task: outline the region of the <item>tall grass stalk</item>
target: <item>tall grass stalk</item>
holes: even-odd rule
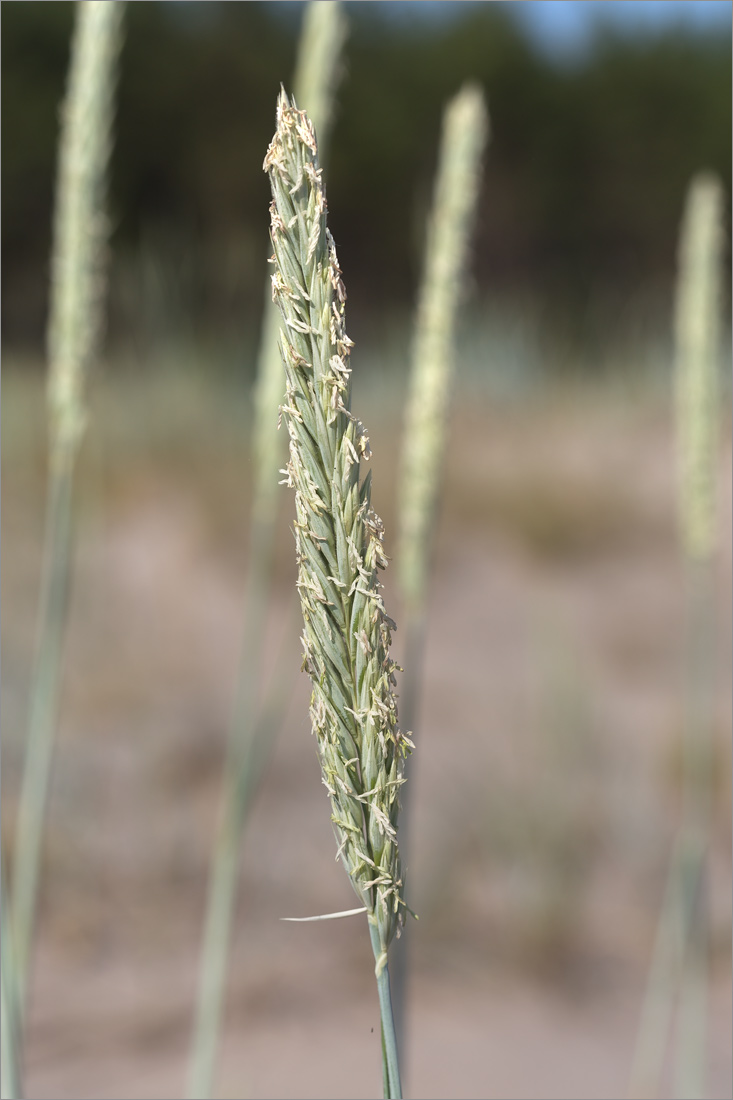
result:
[[[682,819],[670,867],[667,891],[659,924],[632,1072],[631,1092],[635,1097],[658,1094],[666,1036],[671,1023],[675,994],[679,988],[675,1076],[678,1097],[703,1097],[705,1085],[707,969],[706,856],[710,830],[713,756],[713,691],[715,648],[715,618],[713,565],[716,548],[716,483],[718,427],[718,377],[721,329],[722,233],[723,192],[718,179],[702,173],[690,183],[680,237],[678,282],[675,309],[675,377],[679,535],[687,579],[686,604],[683,800]]]
[[[351,414],[350,343],[344,328],[346,295],[332,237],[326,225],[326,203],[313,124],[282,91],[278,102],[277,129],[264,160],[272,188],[271,236],[274,252],[273,295],[282,313],[281,348],[286,377],[286,397],[281,409],[291,442],[285,481],[295,490],[298,587],[304,621],[304,665],[312,680],[311,716],[341,858],[366,913],[374,955],[382,1023],[384,1080],[389,1098],[402,1095],[389,984],[388,950],[404,919],[397,823],[404,757],[410,743],[398,729],[394,685],[395,665],[388,654],[394,625],[385,612],[377,572],[386,566],[381,521],[371,508],[371,476],[360,479],[361,460],[369,457],[368,439],[362,424]]]
[[[455,340],[458,312],[465,287],[468,256],[480,189],[482,160],[488,136],[488,119],[483,95],[479,87],[467,84],[448,104],[444,113],[439,160],[412,349],[399,496],[398,574],[405,622],[405,673],[402,681],[401,712],[407,729],[417,728],[426,626],[428,581],[455,358]],[[394,996],[398,1035],[403,1040],[405,1008],[407,945],[402,940],[394,950]],[[408,791],[403,798],[402,849],[407,852],[409,816]]]
[[[1,1054],[0,1061],[0,1097],[4,1100],[18,1100],[22,1097],[19,1005],[18,1003],[15,947],[7,901],[4,867],[0,869],[0,1008]]]
[[[254,485],[250,521],[249,557],[244,626],[237,696],[229,738],[220,821],[210,875],[199,977],[199,986],[189,1072],[189,1097],[205,1098],[211,1095],[225,990],[227,962],[235,904],[242,830],[279,718],[272,705],[263,711],[259,696],[262,668],[262,641],[271,594],[275,533],[278,507],[277,472],[283,461],[283,442],[277,432],[278,412],[282,394],[282,367],[278,345],[279,315],[272,301],[271,288],[268,280],[255,387],[252,459]],[[305,11],[296,67],[295,90],[311,112],[325,144],[329,134],[347,24],[341,3],[331,0],[311,0]],[[287,692],[280,692],[278,698],[286,700]]]
[[[48,338],[49,382],[50,463],[42,589],[40,598],[38,646],[31,690],[29,724],[14,851],[11,900],[17,965],[17,985],[21,1017],[25,1005],[36,908],[45,810],[51,771],[69,583],[72,527],[72,489],[75,463],[85,424],[85,392],[88,373],[97,354],[103,318],[104,275],[109,223],[105,211],[107,166],[111,149],[114,95],[124,4],[90,0],[77,4],[67,90],[62,112],[54,228],[50,317]]]
[[[688,193],[680,244],[680,277],[676,307],[676,393],[681,543],[687,570],[686,700],[683,826],[694,860],[686,887],[686,906],[689,911],[689,937],[683,969],[675,1072],[677,1095],[683,1098],[705,1095],[707,971],[707,892],[706,859],[711,819],[714,740],[715,605],[713,567],[716,548],[717,455],[719,434],[718,379],[721,335],[723,223],[723,189],[717,178],[703,173],[693,180]]]

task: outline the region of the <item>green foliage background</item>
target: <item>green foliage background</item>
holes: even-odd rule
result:
[[[684,190],[693,171],[709,166],[731,183],[731,54],[727,35],[671,31],[637,40],[605,31],[582,63],[560,66],[536,52],[505,3],[465,3],[453,19],[390,18],[382,4],[348,3],[350,30],[329,178],[331,222],[350,291],[350,329],[357,338],[368,320],[406,311],[414,298],[443,103],[467,77],[479,80],[487,90],[492,128],[490,158],[481,207],[474,262],[479,295],[540,297],[547,312],[578,335],[592,322],[594,301],[603,296],[608,324],[635,294],[668,295]],[[291,77],[302,4],[192,2],[131,4],[123,58],[117,140],[112,177],[112,206],[115,218],[111,337],[124,340],[132,329],[160,335],[195,331],[254,342],[260,315],[267,240],[267,182],[260,165],[273,129],[275,94]],[[58,104],[62,93],[72,15],[70,3],[19,1],[2,7],[2,188],[3,332],[8,342],[42,348]]]

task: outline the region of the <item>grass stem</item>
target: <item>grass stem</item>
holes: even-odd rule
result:
[[[237,701],[232,728],[239,736],[230,736],[224,775],[224,788],[220,821],[210,876],[199,975],[199,993],[197,1001],[191,1057],[188,1096],[203,1100],[211,1095],[219,1036],[237,886],[241,835],[264,762],[267,741],[257,720],[260,663],[254,644],[261,636],[266,618],[269,574],[262,565],[259,571],[250,569],[246,605],[248,613],[242,656]]]
[[[25,1012],[40,873],[44,819],[50,781],[71,566],[73,472],[85,422],[84,394],[86,379],[96,353],[102,322],[102,292],[107,233],[105,210],[106,173],[111,145],[116,63],[124,4],[92,0],[77,4],[67,91],[63,106],[56,197],[49,334],[49,397],[50,463],[42,586],[39,610],[38,647],[32,680],[28,735],[19,803],[13,866],[11,903],[17,966],[17,992],[21,1022]]]
[[[723,193],[717,178],[701,173],[690,183],[680,235],[678,277],[675,308],[675,378],[679,537],[687,579],[684,672],[683,784],[682,819],[668,874],[668,885],[659,923],[636,1045],[630,1088],[632,1097],[657,1095],[662,1073],[667,1035],[673,1014],[675,995],[679,994],[678,1039],[675,1063],[676,1093],[683,1097],[704,1097],[706,1056],[707,944],[706,866],[713,796],[713,683],[715,659],[715,600],[712,565],[716,548],[717,404],[720,341],[722,254],[724,235],[722,221]]]
[[[703,880],[700,873],[702,861],[698,838],[682,827],[675,841],[670,861],[665,894],[657,927],[634,1056],[629,1094],[632,1100],[650,1100],[660,1094],[662,1070],[672,1022],[676,993],[689,965],[686,950],[695,919]]]
[[[46,537],[38,632],[39,644],[34,671],[28,736],[18,811],[12,881],[12,906],[19,1005],[22,1018],[26,999],[40,870],[45,808],[49,787],[57,712],[65,622],[68,600],[72,534],[72,506],[73,463],[57,466],[52,473],[49,488]]]
[[[0,869],[0,1021],[1,1040],[0,1075],[0,1095],[3,1100],[22,1100],[21,1069],[20,1030],[15,944],[7,902],[7,892],[4,874],[4,869]]]
[[[400,525],[397,556],[404,628],[406,637],[401,698],[401,721],[407,730],[417,729],[427,622],[427,592],[446,432],[458,313],[463,295],[470,242],[476,215],[481,176],[481,162],[488,134],[488,123],[482,91],[468,84],[445,107],[435,192],[428,227],[427,244],[413,339],[399,497]],[[409,940],[403,936],[394,944],[394,1012],[399,1040],[404,1050]],[[409,853],[410,800],[414,797],[414,760],[406,765],[412,781],[402,792],[401,847]]]
[[[398,1046],[391,994],[389,970],[388,964],[384,963],[377,973],[377,984],[380,1007],[383,1067],[383,1083],[385,1100],[401,1100],[402,1095],[398,1051]],[[370,933],[375,959],[378,967],[381,950],[378,931],[370,921],[369,923]]]

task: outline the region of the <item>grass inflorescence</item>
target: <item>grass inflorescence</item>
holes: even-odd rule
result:
[[[721,334],[723,217],[723,192],[718,178],[702,172],[692,180],[688,192],[679,244],[679,274],[675,306],[675,335],[676,357],[675,377],[677,449],[679,480],[678,494],[680,539],[687,560],[709,560],[715,551],[716,493],[715,480],[718,433],[718,375]]]
[[[721,329],[723,222],[723,190],[717,177],[701,172],[690,182],[680,234],[675,309],[675,387],[678,529],[686,580],[686,633],[684,651],[684,760],[682,816],[670,859],[666,891],[657,928],[631,1074],[631,1096],[658,1095],[675,1000],[679,998],[675,1066],[677,1096],[701,1097],[705,1090],[708,927],[706,870],[713,791],[713,714],[716,623],[713,564],[716,548],[716,487],[718,427],[718,377]]]
[[[488,135],[488,122],[483,93],[478,86],[468,84],[445,106],[437,175],[428,227],[427,242],[413,338],[399,489],[398,577],[404,617],[406,671],[402,687],[402,715],[408,727],[416,729],[426,631],[428,586],[454,368],[457,319],[465,287],[467,266],[480,189],[482,159]],[[403,1038],[407,979],[407,943],[401,943],[395,955],[394,996],[398,1035]],[[409,800],[404,801],[403,822],[409,827]]]
[[[453,371],[457,315],[465,287],[466,269],[481,180],[481,161],[488,135],[488,121],[482,90],[474,85],[466,85],[445,108],[438,171],[429,225],[422,283],[418,302],[406,414],[400,489],[399,571],[401,592],[408,607],[415,608],[423,604],[429,572],[431,537],[435,519]]]
[[[77,4],[67,90],[62,110],[55,212],[48,345],[49,367],[48,386],[50,453],[43,578],[39,612],[38,648],[32,682],[28,736],[18,814],[12,878],[11,912],[17,963],[17,996],[21,1018],[25,1004],[35,920],[45,809],[50,781],[71,563],[73,476],[84,427],[86,383],[98,349],[103,320],[104,276],[109,226],[105,210],[108,159],[111,151],[114,97],[124,4],[90,0]]]
[[[371,476],[360,479],[361,461],[370,458],[368,436],[350,409],[350,342],[344,327],[346,295],[333,240],[326,224],[326,202],[314,128],[309,118],[282,92],[277,107],[277,128],[264,162],[272,186],[271,237],[274,250],[273,296],[282,313],[281,348],[286,377],[286,394],[282,411],[290,439],[286,481],[295,490],[298,585],[304,621],[304,665],[312,680],[311,716],[341,858],[367,914],[382,995],[387,980],[387,950],[404,920],[403,886],[397,837],[397,821],[404,760],[411,743],[399,729],[394,689],[396,665],[389,655],[393,623],[386,613],[380,591],[379,570],[386,566],[382,522],[371,507]],[[394,1040],[383,997],[383,1037],[387,1051],[389,1095],[399,1092],[396,1052],[388,1058]]]

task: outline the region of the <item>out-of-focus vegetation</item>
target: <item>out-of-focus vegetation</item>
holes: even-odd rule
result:
[[[492,118],[492,168],[482,196],[475,265],[478,289],[494,298],[541,298],[554,335],[590,350],[621,322],[654,312],[657,301],[666,309],[674,266],[674,243],[687,181],[700,166],[716,170],[730,191],[731,139],[731,62],[728,35],[673,29],[637,40],[606,31],[582,61],[563,68],[535,50],[506,3],[461,4],[462,13],[447,19],[390,18],[383,4],[349,3],[349,46],[328,176],[332,223],[352,297],[351,328],[358,340],[368,318],[402,312],[414,299],[443,103],[467,77],[479,81],[487,91]],[[140,3],[131,7],[120,92],[118,138],[112,174],[112,207],[115,225],[111,336],[144,357],[157,341],[215,336],[221,345],[254,347],[260,318],[262,269],[267,250],[267,183],[260,165],[273,126],[272,107],[280,81],[291,80],[302,4]],[[51,201],[58,109],[67,59],[72,7],[69,3],[12,3],[3,8],[3,333],[8,342],[41,347],[46,305]]]

